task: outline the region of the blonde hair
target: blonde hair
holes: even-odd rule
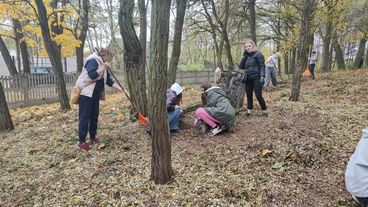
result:
[[[252,51],[257,51],[258,50],[257,46],[253,40],[249,39],[247,39],[244,44],[244,45],[248,43],[252,44],[253,46]]]
[[[113,52],[109,49],[107,48],[101,48],[97,49],[96,47],[96,49],[98,52],[100,56],[109,56],[113,58],[114,56]]]

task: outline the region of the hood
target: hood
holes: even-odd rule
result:
[[[206,90],[206,92],[207,92],[211,91],[217,93],[223,96],[227,97],[226,93],[221,89],[223,88],[217,87],[212,87]]]

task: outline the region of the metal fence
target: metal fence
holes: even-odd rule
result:
[[[55,78],[54,74],[37,75],[27,74],[20,74],[22,75],[10,76],[0,76],[0,80],[4,88],[5,95],[7,102],[9,108],[14,108],[35,105],[47,103],[53,103],[58,101],[58,96],[56,91]],[[177,82],[182,85],[191,84],[198,84],[204,81],[213,81],[213,71],[206,71],[186,72],[178,71],[176,78]],[[78,75],[74,73],[64,74],[64,78],[67,90],[69,94],[77,79]]]

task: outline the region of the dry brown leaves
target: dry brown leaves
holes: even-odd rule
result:
[[[297,103],[288,101],[290,90],[289,85],[282,85],[279,89],[264,93],[269,109],[269,118],[260,117],[259,107],[251,117],[246,117],[241,114],[236,118],[236,126],[229,132],[213,137],[206,136],[193,126],[194,112],[185,115],[181,132],[172,137],[172,163],[175,174],[173,184],[156,187],[150,180],[150,141],[143,128],[129,120],[129,102],[120,94],[115,94],[108,97],[107,101],[101,103],[98,135],[103,142],[88,153],[78,151],[75,147],[77,140],[77,106],[68,112],[59,112],[57,104],[30,107],[11,111],[17,130],[0,134],[0,206],[45,206],[49,205],[126,206],[351,206],[353,203],[345,189],[344,182],[344,173],[346,164],[360,136],[360,131],[368,125],[368,105],[366,93],[368,86],[368,70],[359,70],[318,75],[316,81],[304,81],[302,85],[301,100]],[[198,101],[201,93],[198,86],[185,88],[183,103],[184,107]]]

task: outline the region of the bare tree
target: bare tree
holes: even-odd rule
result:
[[[120,0],[119,22],[121,37],[122,35],[124,46],[124,56],[125,68],[127,77],[127,81],[131,98],[134,103],[143,114],[147,116],[147,99],[145,77],[144,67],[141,67],[142,62],[145,58],[145,54],[142,54],[142,48],[141,43],[134,28],[132,15],[134,8],[134,1],[128,0]]]
[[[314,0],[304,0],[301,26],[300,33],[299,46],[299,50],[297,62],[297,67],[293,74],[292,87],[291,95],[289,99],[289,100],[294,101],[298,101],[299,99],[301,83],[301,76],[307,64],[308,58],[307,56],[308,50],[307,48],[309,43],[310,38],[308,36],[310,33],[311,25],[313,17],[313,12],[315,7],[315,3]]]
[[[23,73],[30,73],[30,65],[28,51],[27,47],[28,48],[27,44],[24,39],[23,41],[24,36],[21,23],[16,19],[12,19],[14,27],[15,35],[16,38],[19,42],[21,57],[22,57]],[[19,69],[20,71],[20,68]]]
[[[84,48],[88,30],[89,16],[90,4],[90,0],[78,0],[78,5],[77,9],[78,17],[76,23],[74,27],[73,34],[74,35],[76,39],[80,41],[80,45],[76,48],[76,52],[77,72],[81,72],[84,65]]]
[[[256,26],[256,13],[255,8],[256,0],[249,0],[249,15],[250,31],[250,35],[252,40],[257,44]]]
[[[177,68],[181,51],[181,44],[182,32],[184,21],[187,0],[176,0],[177,4],[176,13],[175,26],[173,42],[173,47],[169,66],[168,75],[168,84],[170,85],[174,83],[176,78]]]
[[[149,112],[151,132],[152,144],[151,179],[157,184],[165,184],[172,181],[173,172],[171,164],[171,142],[168,128],[166,103],[164,98],[166,93],[167,83],[167,69],[168,47],[170,10],[171,0],[152,0],[151,26],[150,69],[149,106]]]
[[[38,19],[41,30],[44,43],[47,52],[56,77],[56,90],[58,94],[61,107],[62,110],[68,110],[71,108],[69,103],[68,96],[65,83],[63,76],[63,72],[61,56],[60,49],[54,40],[52,40],[51,35],[46,8],[42,0],[35,0],[37,9],[30,4],[33,8]],[[56,31],[57,33],[61,31]]]
[[[17,75],[18,73],[16,67],[14,63],[7,47],[1,35],[0,36],[0,51],[6,64],[6,65],[11,76]]]
[[[15,129],[13,123],[11,119],[11,115],[10,115],[6,100],[3,86],[2,85],[0,81],[0,131]]]

